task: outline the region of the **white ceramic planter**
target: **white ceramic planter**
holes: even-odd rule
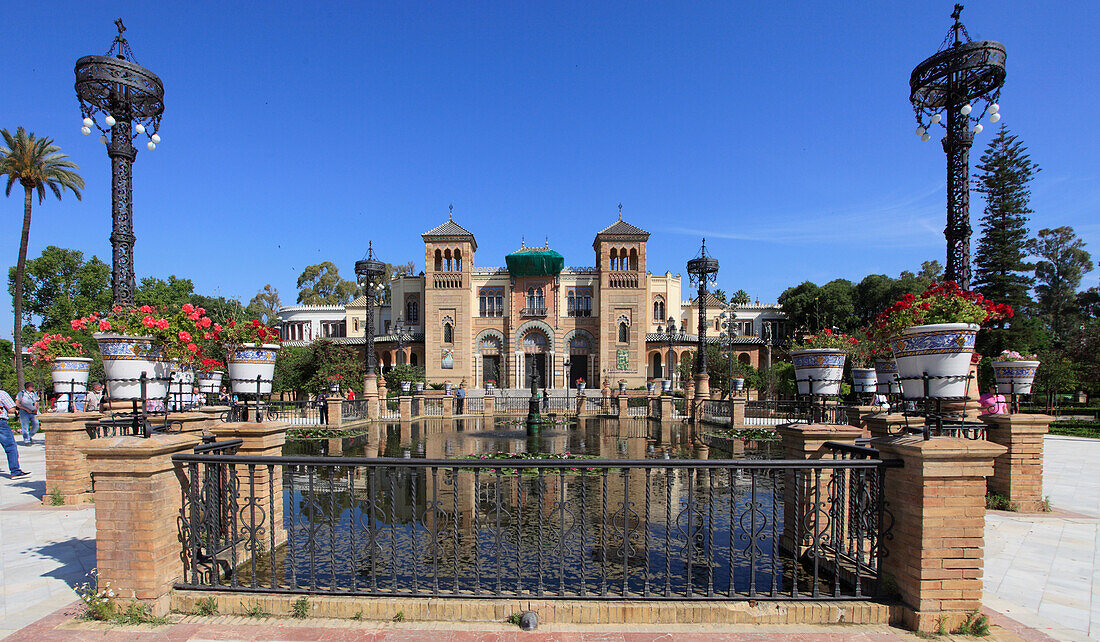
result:
[[[661,380],[662,391],[667,392],[671,391],[672,385],[672,380],[668,379]]]
[[[221,383],[224,373],[220,371],[200,372],[198,378],[198,384],[201,393],[220,393]]]
[[[845,352],[835,349],[804,349],[790,352],[794,364],[797,385],[799,394],[836,395],[840,394],[840,388],[846,356]]]
[[[407,393],[411,391],[411,382],[401,382],[401,391],[405,393]]]
[[[227,364],[233,393],[254,395],[258,392],[262,395],[271,393],[276,360],[280,346],[276,344],[264,344],[247,343],[227,349]],[[257,389],[257,375],[260,379]]]
[[[877,392],[881,394],[897,394],[901,392],[901,387],[897,377],[898,370],[895,360],[891,358],[879,360],[875,361],[875,370],[877,381]]]
[[[51,363],[51,372],[54,393],[86,393],[92,359],[83,357],[56,357]]]
[[[576,384],[578,390],[583,390],[587,387],[585,382],[581,382]]]
[[[907,399],[930,398],[961,398],[966,396],[971,359],[979,326],[975,324],[954,323],[916,326],[905,329],[902,335],[891,340],[891,347],[897,364],[903,397]],[[927,382],[926,395],[924,375],[931,377]]]
[[[875,369],[871,368],[852,368],[853,392],[858,393],[873,393],[877,392],[878,384],[878,379]]]
[[[744,378],[733,378],[732,381],[732,387],[734,391],[742,391],[744,388]]]
[[[992,365],[995,375],[998,391],[1002,394],[1030,394],[1037,369],[1040,364],[1040,361],[994,361]]]
[[[624,381],[620,382],[618,382],[618,388],[620,392],[625,391],[628,384]]]
[[[646,385],[647,385],[647,392],[652,392],[654,391],[656,386],[656,382],[654,381],[648,381]]]
[[[93,333],[97,342],[103,359],[105,375],[109,397],[113,400],[132,400],[141,398],[141,385],[139,379],[144,372],[146,378],[146,399],[162,399],[167,396],[171,370],[171,364],[162,358],[162,348],[154,343],[151,336],[135,337],[109,333]]]
[[[425,383],[423,382],[416,382],[416,391],[418,392],[422,392],[424,391]]]

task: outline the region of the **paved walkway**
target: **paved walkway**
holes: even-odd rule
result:
[[[986,514],[985,605],[1058,639],[1073,640],[1100,639],[1100,440],[1047,435],[1044,445],[1044,489],[1055,511],[1044,515],[1024,515],[1006,512],[993,512]]]
[[[86,573],[95,567],[95,515],[92,505],[76,508],[42,506],[40,498],[45,494],[45,473],[43,435],[38,435],[34,446],[19,446],[20,466],[33,474],[20,480],[9,480],[6,471],[0,479],[0,637],[4,637],[73,602],[77,597],[72,587],[84,582]]]
[[[1050,515],[1023,515],[999,512],[987,515],[985,605],[1058,640],[1100,639],[1100,440],[1047,436],[1045,447],[1046,490],[1056,510]],[[34,476],[19,481],[0,479],[0,639],[47,616],[33,628],[15,634],[12,639],[101,639],[104,632],[92,624],[70,623],[63,632],[53,628],[71,618],[62,609],[78,600],[73,589],[94,566],[94,507],[42,507],[39,500],[45,492],[43,446],[20,447],[21,465]],[[513,628],[482,625],[451,632],[427,624],[419,626],[338,622],[251,621],[240,618],[215,618],[200,622],[187,618],[168,628],[119,630],[117,639],[355,639],[512,639],[519,633]],[[917,639],[906,632],[880,627],[768,629],[758,628],[708,629],[700,639],[759,640],[904,640]],[[625,631],[584,631],[564,627],[544,628],[541,635],[523,639],[649,640],[661,637],[656,630],[627,626]],[[1021,631],[1006,621],[997,638],[1035,639],[1035,632]],[[79,612],[75,605],[67,612]]]

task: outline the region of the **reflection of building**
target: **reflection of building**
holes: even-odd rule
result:
[[[525,245],[505,257],[506,267],[478,267],[475,260],[478,245],[474,235],[451,219],[423,234],[425,272],[392,279],[390,304],[375,308],[375,350],[382,370],[403,363],[424,366],[429,382],[463,382],[476,387],[491,379],[500,387],[528,387],[534,376],[543,387],[572,387],[579,378],[594,387],[606,380],[625,379],[631,387],[643,385],[648,378],[666,378],[683,353],[693,352],[695,325],[680,328],[685,334],[673,336],[672,364],[669,360],[668,335],[657,331],[671,318],[679,321],[694,318],[681,301],[680,276],[668,272],[656,276],[646,269],[649,233],[620,219],[598,233],[593,242],[595,267],[565,267],[564,256],[546,246],[533,248]],[[361,297],[347,306],[340,343],[363,345],[366,300]],[[319,324],[310,336],[299,330],[308,306],[291,306],[280,311],[280,325],[284,338],[305,343],[320,336]],[[742,359],[757,366],[763,342],[755,332],[737,340],[735,347]],[[315,314],[330,313],[326,306]]]

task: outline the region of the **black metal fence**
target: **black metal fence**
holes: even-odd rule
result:
[[[177,588],[193,589],[395,596],[656,599],[852,599],[874,594],[889,521],[881,493],[885,462],[873,458],[801,461],[723,460],[432,460],[240,456],[200,453],[173,456],[184,474],[180,528],[184,577]]]
[[[376,400],[368,399],[355,399],[353,400],[344,400],[341,404],[341,418],[342,422],[348,422],[366,419],[369,417],[368,410],[368,404],[377,402]]]

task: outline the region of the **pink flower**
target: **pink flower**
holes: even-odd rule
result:
[[[146,315],[142,320],[142,324],[150,328],[156,325],[156,320],[150,315]]]
[[[185,303],[181,308],[182,312],[189,314],[193,312],[194,312],[195,307],[191,304],[189,303]]]
[[[194,353],[197,353],[199,349],[198,346],[194,343],[188,343],[187,348],[189,350]]]
[[[209,317],[202,317],[199,321],[198,325],[203,328],[209,328],[212,322]]]
[[[99,330],[103,332],[109,331],[111,328],[111,323],[107,320],[101,320],[99,323]]]
[[[197,312],[193,312],[188,315],[190,319],[194,321],[198,321],[201,315]]]
[[[140,309],[141,312],[147,314],[151,314],[153,310],[152,309],[151,307],[147,305],[143,305]]]
[[[178,334],[180,341],[186,343],[191,341],[191,334],[185,331],[180,331]]]
[[[70,323],[72,330],[77,330],[81,328],[81,320],[74,320],[70,321]]]
[[[163,318],[156,321],[156,327],[160,329],[167,329],[169,326],[169,322]]]

